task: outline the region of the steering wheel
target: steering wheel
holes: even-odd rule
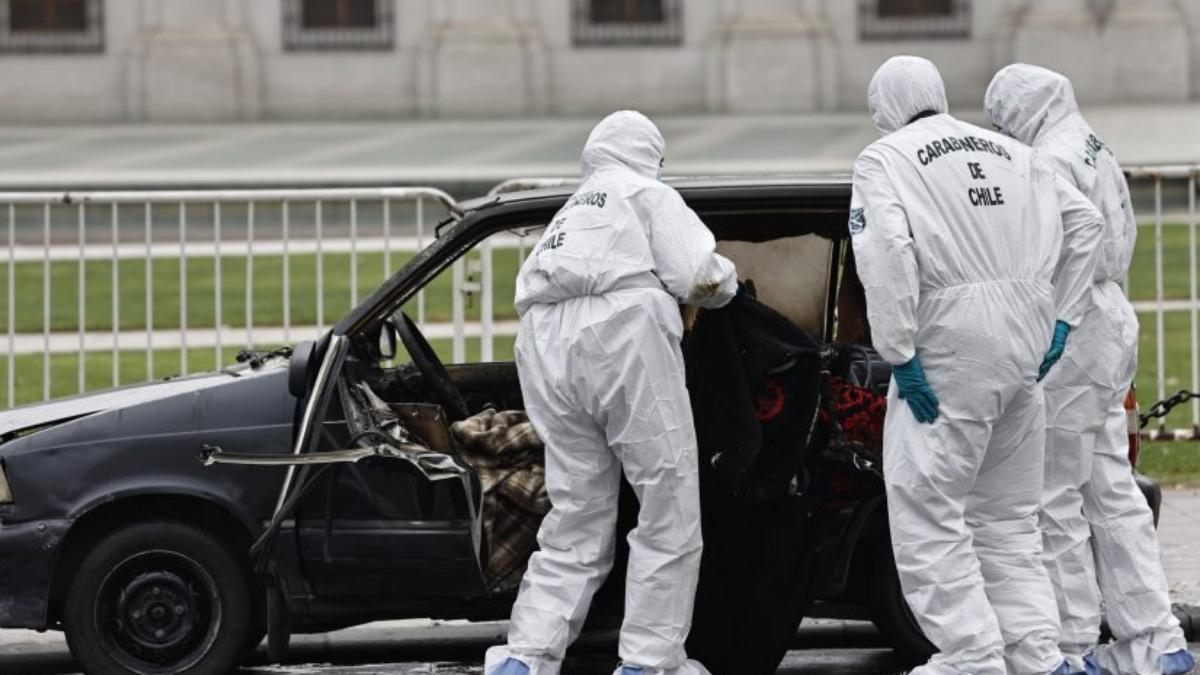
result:
[[[402,343],[413,360],[413,364],[421,374],[436,403],[442,406],[451,421],[466,419],[470,415],[465,401],[450,377],[447,370],[430,345],[407,314],[399,311],[398,316],[399,320],[394,320],[393,324]]]

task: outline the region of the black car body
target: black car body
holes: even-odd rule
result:
[[[570,196],[570,188],[520,192],[466,203],[431,244],[316,342],[217,373],[160,382],[0,413],[0,462],[14,498],[0,507],[0,627],[66,629],[73,651],[91,672],[222,672],[259,640],[269,624],[277,645],[289,631],[318,631],[384,618],[433,617],[481,619],[507,617],[513,589],[495,589],[483,573],[479,483],[469,470],[448,480],[430,480],[407,463],[382,457],[347,457],[333,464],[301,464],[303,458],[350,446],[352,429],[339,383],[367,381],[388,400],[417,406],[433,402],[450,421],[489,406],[520,409],[520,389],[513,363],[456,364],[445,369],[397,310],[450,264],[493,233],[543,226]],[[844,178],[692,179],[675,185],[721,240],[751,245],[786,240],[820,241],[815,255],[824,261],[803,290],[815,311],[808,328],[821,340],[868,344],[869,334],[846,240],[850,187]],[[824,513],[824,538],[818,545],[817,595],[827,613],[874,619],[904,652],[916,658],[930,651],[900,596],[888,544],[882,483],[872,472],[848,470],[837,477]],[[415,364],[381,368],[397,335]],[[886,369],[871,386],[886,387]]]

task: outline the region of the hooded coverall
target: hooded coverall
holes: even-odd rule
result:
[[[1186,648],[1186,641],[1171,608],[1151,512],[1133,477],[1128,457],[1127,420],[1123,402],[1136,372],[1138,321],[1119,284],[1128,271],[1136,239],[1136,224],[1125,179],[1116,159],[1081,116],[1069,79],[1055,72],[1023,63],[1001,69],[986,91],[985,107],[995,127],[1032,147],[1056,172],[1084,193],[1106,217],[1101,255],[1093,276],[1086,313],[1070,336],[1060,362],[1044,380],[1047,420],[1044,508],[1040,516],[1046,566],[1053,584],[1062,626],[1060,645],[1065,654],[1082,667],[1082,656],[1097,646],[1101,620],[1101,596],[1116,642],[1098,648],[1095,657],[1106,673],[1159,674],[1160,656]]]
[[[582,155],[583,183],[554,218],[519,272],[515,301],[521,318],[516,345],[516,360],[527,413],[546,446],[546,482],[552,506],[538,533],[539,550],[531,558],[512,612],[507,646],[488,650],[485,673],[512,657],[526,664],[534,675],[558,673],[566,647],[577,637],[592,598],[613,564],[619,487],[622,469],[641,504],[637,525],[629,535],[630,553],[618,654],[626,664],[642,667],[647,675],[688,675],[709,672],[685,656],[684,643],[690,627],[702,547],[696,441],[680,345],[683,328],[678,302],[705,307],[723,306],[737,293],[734,264],[715,253],[715,238],[675,190],[656,179],[664,154],[664,139],[650,120],[638,113],[626,111],[611,114],[592,131]]]
[[[923,632],[941,651],[916,673],[993,675],[1048,673],[1063,665],[1052,589],[1041,559],[1041,539],[1036,525],[1042,484],[1045,419],[1038,369],[1057,319],[1078,326],[1087,304],[1104,219],[1084,196],[1052,172],[1025,145],[950,117],[942,80],[934,64],[916,57],[896,57],[883,64],[870,83],[867,102],[882,136],[859,155],[854,170],[850,226],[859,275],[865,289],[873,346],[894,367],[917,357],[940,404],[940,414],[932,424],[919,423],[892,383],[884,431],[884,468],[893,551],[904,595]]]

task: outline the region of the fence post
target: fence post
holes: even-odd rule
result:
[[[417,247],[418,253],[424,246],[424,217],[423,200],[418,197],[416,203],[416,225]],[[417,322],[419,327],[423,327],[425,323],[425,292],[423,287],[417,294]]]
[[[290,290],[290,253],[289,249],[290,211],[288,200],[283,200],[281,205],[282,249],[282,274],[283,334],[285,344],[291,344],[291,313]]]
[[[78,239],[79,253],[77,272],[77,318],[78,340],[77,383],[79,393],[83,393],[86,387],[85,368],[86,281],[86,265],[85,261],[86,249],[85,224],[85,204],[81,201],[77,207],[78,219]]]
[[[187,277],[186,222],[186,203],[180,200],[179,207],[179,233],[180,255],[179,273],[180,313],[180,366],[181,374],[187,375],[188,371],[187,310]]]
[[[1191,340],[1191,391],[1200,391],[1200,317],[1198,313],[1196,229],[1197,224],[1195,194],[1196,190],[1196,172],[1192,171],[1188,178],[1189,238],[1189,265]],[[1200,398],[1191,400],[1192,414],[1192,440],[1200,439]]]
[[[319,333],[324,331],[324,288],[323,284],[324,270],[323,247],[323,206],[321,200],[316,200],[316,207],[315,233],[316,241],[316,307],[317,321]]]
[[[51,264],[50,260],[51,230],[50,205],[46,204],[43,208],[43,234],[44,244],[43,269],[43,341],[44,345],[43,364],[43,400],[50,400],[50,327],[51,287]]]
[[[493,245],[490,237],[481,244],[481,346],[480,359],[484,362],[494,361],[493,336]]]
[[[152,229],[152,205],[148,200],[145,204],[144,220],[146,260],[145,265],[146,355],[146,368],[147,380],[154,380],[153,326],[153,272]]]
[[[223,357],[222,340],[222,325],[223,321],[222,300],[221,229],[221,211],[219,202],[214,202],[213,206],[214,210],[213,216],[214,234],[214,296],[215,305],[214,309],[215,319],[214,325],[215,335],[214,357],[215,356],[214,370],[221,369]]]
[[[117,387],[120,383],[120,358],[119,343],[120,321],[119,242],[119,206],[113,202],[111,210],[112,264],[111,268],[112,316],[112,386]]]
[[[1154,177],[1155,183],[1155,233],[1156,307],[1156,368],[1157,400],[1165,400],[1165,365],[1164,342],[1163,258],[1163,248],[1162,179],[1161,174],[1156,173]],[[1165,419],[1159,419],[1159,434],[1161,438],[1165,433]]]
[[[245,346],[247,350],[253,349],[254,345],[253,334],[253,304],[254,296],[253,292],[254,278],[254,239],[255,217],[255,201],[249,201],[247,205],[247,233],[245,310],[245,329],[246,333]],[[221,364],[217,364],[218,369]]]
[[[357,267],[358,257],[358,249],[357,245],[358,233],[357,200],[352,199],[349,205],[350,213],[350,305],[352,308],[357,305],[358,293],[358,271]]]
[[[16,310],[15,299],[15,267],[16,263],[15,254],[15,205],[10,203],[8,209],[8,239],[9,247],[8,251],[7,318],[7,327],[9,348],[7,358],[7,373],[6,371],[8,407],[12,408],[16,406],[15,393],[15,314]]]
[[[464,258],[460,257],[452,264],[452,319],[453,323],[452,358],[452,363],[461,363],[465,361],[465,310],[463,296],[465,281],[465,263]]]

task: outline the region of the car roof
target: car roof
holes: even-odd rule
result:
[[[822,174],[802,175],[767,175],[701,176],[667,177],[664,182],[680,191],[686,198],[690,193],[748,189],[779,191],[797,190],[813,196],[816,191],[832,197],[848,197],[851,185],[851,177],[847,174]],[[575,192],[579,184],[578,179],[570,178],[536,179],[517,179],[501,185],[510,187],[504,191],[461,202],[459,206],[465,214],[475,210],[526,201],[553,199],[563,199]]]

